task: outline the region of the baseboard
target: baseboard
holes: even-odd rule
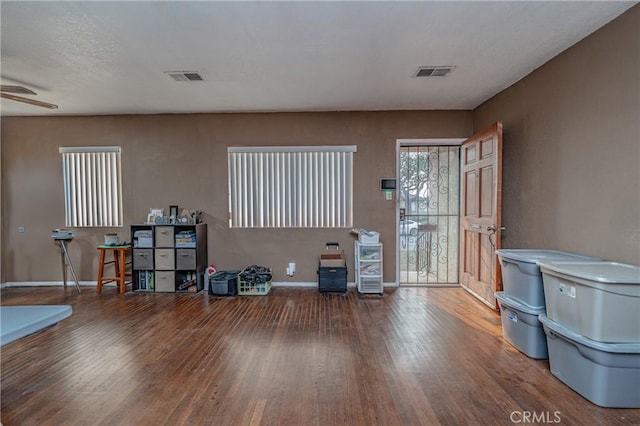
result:
[[[275,287],[302,288],[318,288],[318,282],[272,282],[272,286]],[[355,287],[355,282],[348,282],[346,287]]]
[[[309,288],[318,288],[318,282],[272,282],[272,287],[283,287],[298,288],[302,287]],[[394,282],[390,282],[386,283],[383,283],[383,287],[398,287],[398,284]],[[356,288],[356,283],[354,282],[347,282],[347,288]]]
[[[29,281],[25,282],[7,282],[0,284],[0,288],[19,287],[47,287],[64,286],[63,281]],[[80,286],[97,287],[97,281],[79,281]],[[67,286],[75,286],[75,281],[67,281]],[[115,283],[108,283],[103,286],[115,286]]]
[[[7,282],[0,284],[0,288],[23,287],[51,287],[62,286],[64,285],[62,281],[27,281],[25,282]],[[318,282],[272,282],[273,287],[305,288],[318,288]],[[97,287],[97,282],[95,281],[79,281],[80,286]],[[383,287],[398,287],[398,284],[394,282],[383,283]],[[348,281],[347,286],[349,288],[355,288],[357,283]],[[104,287],[116,286],[116,283],[105,283]],[[76,282],[72,281],[67,281],[67,286],[74,286]]]
[[[273,287],[281,287],[298,288],[302,287],[309,288],[317,288],[319,283],[315,282],[291,282],[287,281],[285,282],[281,282],[273,281],[272,284]]]

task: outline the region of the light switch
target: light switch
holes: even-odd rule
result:
[[[25,231],[25,227],[23,226],[19,226],[18,228],[18,232],[20,233],[24,233]]]

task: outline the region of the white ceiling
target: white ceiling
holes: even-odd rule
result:
[[[3,116],[34,115],[120,114],[208,112],[432,109],[470,109],[474,108],[633,6],[637,2],[456,2],[65,2],[1,2],[1,83],[22,85],[38,92],[34,98],[60,105],[55,111],[3,99],[0,105]],[[419,66],[454,65],[455,69],[446,77],[412,78]],[[205,82],[175,82],[164,71],[200,71]]]

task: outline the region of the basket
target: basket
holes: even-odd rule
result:
[[[269,293],[271,286],[272,273],[270,268],[258,265],[252,265],[243,269],[238,278],[238,287],[237,295],[266,295]]]
[[[271,288],[271,280],[263,283],[256,283],[239,280],[238,282],[237,295],[267,295]]]

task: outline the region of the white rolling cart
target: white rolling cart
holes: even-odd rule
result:
[[[358,292],[365,294],[383,294],[383,247],[382,243],[363,243],[359,241],[355,241],[355,275]]]

